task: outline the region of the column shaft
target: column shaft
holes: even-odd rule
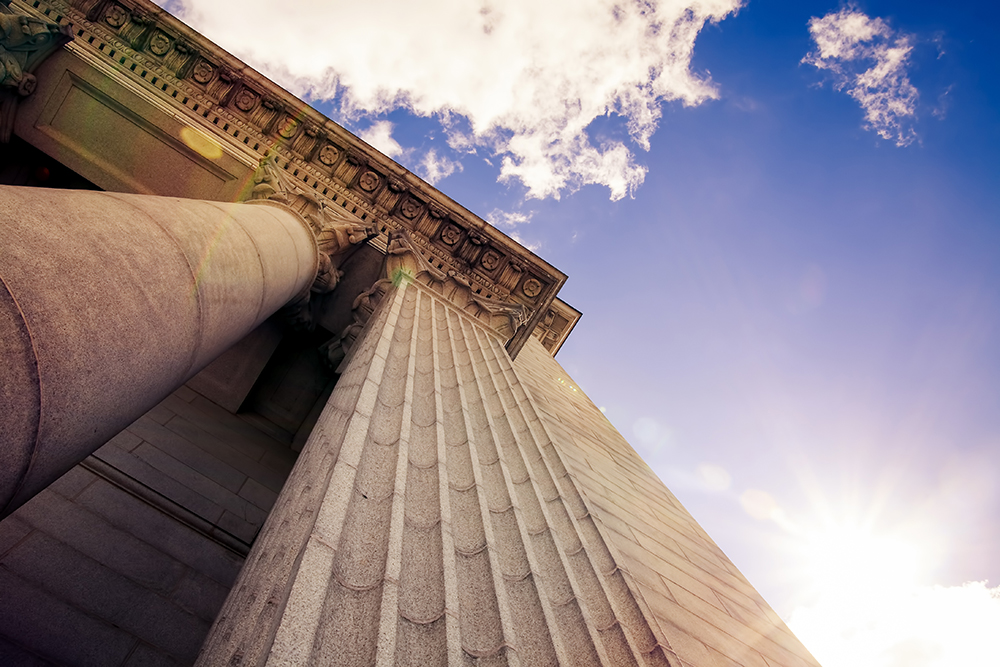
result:
[[[277,204],[236,204],[116,193],[0,187],[0,509],[7,515],[132,422],[291,299],[308,288],[317,273],[317,244],[305,220]]]
[[[616,585],[616,567],[600,535],[588,528],[589,517],[496,334],[435,291],[406,281],[386,294],[358,340],[341,378],[259,536],[205,644],[197,666],[291,667],[296,665],[429,667],[435,665],[600,665],[668,666],[628,590]]]

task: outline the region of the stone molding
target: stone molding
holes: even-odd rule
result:
[[[352,306],[353,321],[337,336],[326,343],[321,349],[329,364],[340,372],[346,367],[355,343],[383,298],[392,288],[404,283],[412,283],[430,292],[448,306],[474,319],[506,346],[527,321],[529,312],[521,303],[486,299],[475,293],[473,286],[454,270],[445,271],[435,265],[432,256],[414,242],[412,234],[403,228],[390,233],[385,252],[386,256],[380,279],[356,298]]]
[[[73,24],[73,49],[114,69],[150,97],[202,131],[210,131],[226,150],[251,167],[272,152],[274,165],[330,208],[337,206],[364,221],[375,225],[378,233],[372,244],[384,249],[390,231],[406,228],[429,261],[442,270],[460,275],[480,299],[516,302],[524,307],[528,318],[508,343],[508,352],[514,356],[543,317],[567,276],[382,154],[147,0],[31,0],[31,5],[56,17],[61,25]]]
[[[11,7],[11,0],[0,0],[0,145],[9,142],[13,129],[15,116],[19,100],[33,93],[38,82],[33,72],[38,65],[54,52],[72,39],[71,26],[47,20],[46,16],[17,6]]]
[[[581,318],[583,314],[557,297],[552,303],[544,316],[534,329],[532,335],[537,338],[551,355],[555,356]]]

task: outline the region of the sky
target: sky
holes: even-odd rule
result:
[[[994,638],[1000,634],[1000,36],[1000,6],[993,2],[694,0],[578,0],[287,2],[278,10],[261,0],[172,0],[163,4],[181,18],[570,275],[560,297],[585,314],[557,359],[826,667],[942,667],[998,664]]]

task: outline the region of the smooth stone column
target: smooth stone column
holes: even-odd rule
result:
[[[309,288],[317,273],[318,252],[314,236],[303,218],[283,206],[267,202],[236,204],[139,195],[0,186],[0,517],[9,514],[152,407],[286,303]]]

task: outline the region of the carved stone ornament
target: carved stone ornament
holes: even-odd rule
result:
[[[294,136],[298,127],[299,121],[290,116],[286,115],[279,126],[278,133],[282,138],[289,139]]]
[[[454,225],[450,224],[442,228],[441,239],[446,245],[453,246],[457,244],[461,239],[462,234],[461,229]]]
[[[140,27],[145,27],[154,21],[147,13],[135,10],[130,13],[130,17],[133,24]]]
[[[286,206],[302,216],[309,224],[316,238],[319,255],[319,265],[317,274],[310,291],[314,293],[327,293],[335,288],[343,274],[338,268],[340,261],[337,257],[378,234],[373,225],[361,223],[349,217],[337,207],[328,207],[313,193],[301,188],[287,172],[279,166],[277,154],[270,152],[262,158],[253,178],[253,185],[248,200],[270,200]],[[313,324],[308,306],[309,298],[307,293],[288,305],[284,310],[285,315],[296,328],[311,328]]]
[[[531,298],[538,296],[542,289],[542,284],[536,279],[530,278],[523,283],[522,290],[525,295]]]
[[[406,187],[405,183],[401,180],[395,177],[390,176],[387,180],[388,186],[391,191],[395,193],[401,193],[405,191]]]
[[[487,250],[481,257],[480,261],[484,269],[491,271],[495,270],[499,265],[502,257],[496,252],[492,250]]]
[[[128,11],[120,5],[114,4],[108,8],[107,12],[104,17],[107,24],[116,29],[122,27],[127,21],[129,17]]]
[[[469,236],[470,240],[473,245],[479,246],[483,245],[487,242],[487,238],[483,235],[479,233],[474,231],[470,231]]]
[[[366,192],[372,192],[377,188],[380,182],[379,176],[374,171],[368,171],[363,173],[359,179],[358,184],[361,189]]]
[[[348,151],[347,158],[348,163],[355,166],[366,165],[367,161],[366,157],[358,151],[352,149]]]
[[[242,111],[247,112],[251,111],[255,106],[258,100],[258,95],[249,89],[243,88],[236,97],[235,102],[236,107]]]
[[[71,28],[15,12],[9,8],[10,0],[0,0],[0,143],[7,143],[12,133],[18,98],[29,96],[35,89],[37,81],[31,71],[53,52],[72,39]]]
[[[516,331],[530,320],[531,313],[523,304],[499,302],[482,298],[476,295],[470,295],[470,298],[477,304],[492,315],[506,318],[509,327],[509,331],[505,332],[509,337],[513,336]]]
[[[411,220],[417,217],[421,211],[421,206],[413,198],[409,198],[402,202],[400,208],[400,212],[403,217]]]
[[[149,42],[149,49],[154,55],[163,56],[170,50],[171,44],[171,40],[166,34],[161,31],[157,31],[151,38]]]
[[[339,157],[339,150],[333,145],[328,143],[320,149],[318,156],[319,161],[325,165],[329,166],[333,166]]]
[[[206,84],[211,81],[215,73],[215,69],[207,60],[200,60],[194,67],[192,73],[192,77],[197,83]]]

